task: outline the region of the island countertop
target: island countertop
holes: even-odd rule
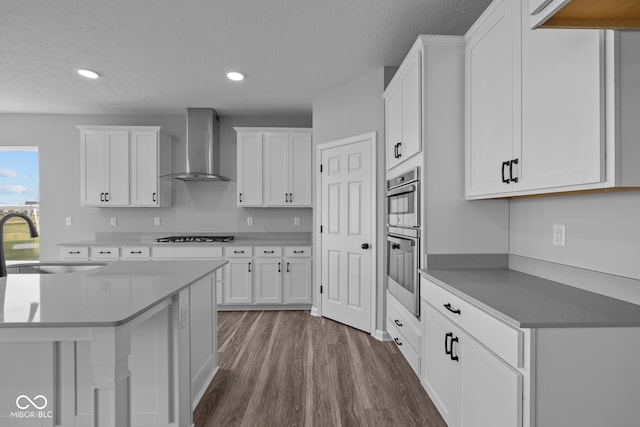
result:
[[[0,279],[0,328],[29,327],[71,327],[117,326],[127,322],[223,266],[227,261],[115,261],[96,269],[64,274],[11,274]]]
[[[468,302],[489,312],[507,323],[519,328],[564,328],[587,327],[640,327],[640,306],[631,303],[513,270],[507,269],[429,269],[420,271],[426,278]]]

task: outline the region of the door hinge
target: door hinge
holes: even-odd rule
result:
[[[320,171],[322,174],[323,170],[323,166],[324,165],[320,164]]]
[[[323,287],[324,286],[320,285],[320,294],[324,293],[323,292]]]
[[[320,233],[323,233],[323,227],[324,226],[320,225]]]

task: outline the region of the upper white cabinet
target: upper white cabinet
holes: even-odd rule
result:
[[[640,104],[640,91],[631,76],[638,67],[640,34],[636,32],[617,33],[594,30],[529,30],[529,9],[516,0],[495,0],[466,35],[466,199],[475,199],[603,189],[617,187],[637,187],[640,183],[640,175],[636,168],[625,167],[621,152],[638,154],[637,145],[631,135],[637,131],[637,124],[625,117],[625,110],[637,111]]]
[[[416,44],[409,53],[384,92],[385,104],[386,134],[386,169],[389,170],[406,160],[421,152],[421,105],[422,101],[421,82],[421,67],[422,49]]]
[[[159,127],[91,126],[78,126],[81,133],[81,206],[90,207],[163,207],[170,206],[171,186],[170,180],[158,178],[170,171],[170,149],[169,136],[162,133]]]
[[[299,207],[311,207],[311,130],[294,128],[235,128],[238,133],[238,206]]]

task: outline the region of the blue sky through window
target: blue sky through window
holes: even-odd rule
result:
[[[4,150],[0,149],[0,205],[22,205],[28,202],[39,201],[39,179],[38,152],[34,150],[24,151],[14,151],[19,149]]]

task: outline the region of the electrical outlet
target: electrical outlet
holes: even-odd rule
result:
[[[113,226],[117,226],[117,217],[111,217],[110,220],[110,225]]]
[[[183,306],[185,307],[181,307],[181,328],[186,328],[189,324],[189,306]]]
[[[294,217],[294,224],[295,226],[299,226],[300,224],[300,217]]]
[[[154,226],[159,226],[161,225],[161,221],[160,217],[154,217],[153,224],[154,222]]]
[[[67,226],[71,226],[72,224],[72,217],[66,217],[65,220],[65,225]]]
[[[553,227],[553,245],[561,246],[565,246],[566,242],[566,232],[565,225],[563,224],[554,224]]]
[[[247,225],[249,226],[253,226],[253,217],[247,217]]]

